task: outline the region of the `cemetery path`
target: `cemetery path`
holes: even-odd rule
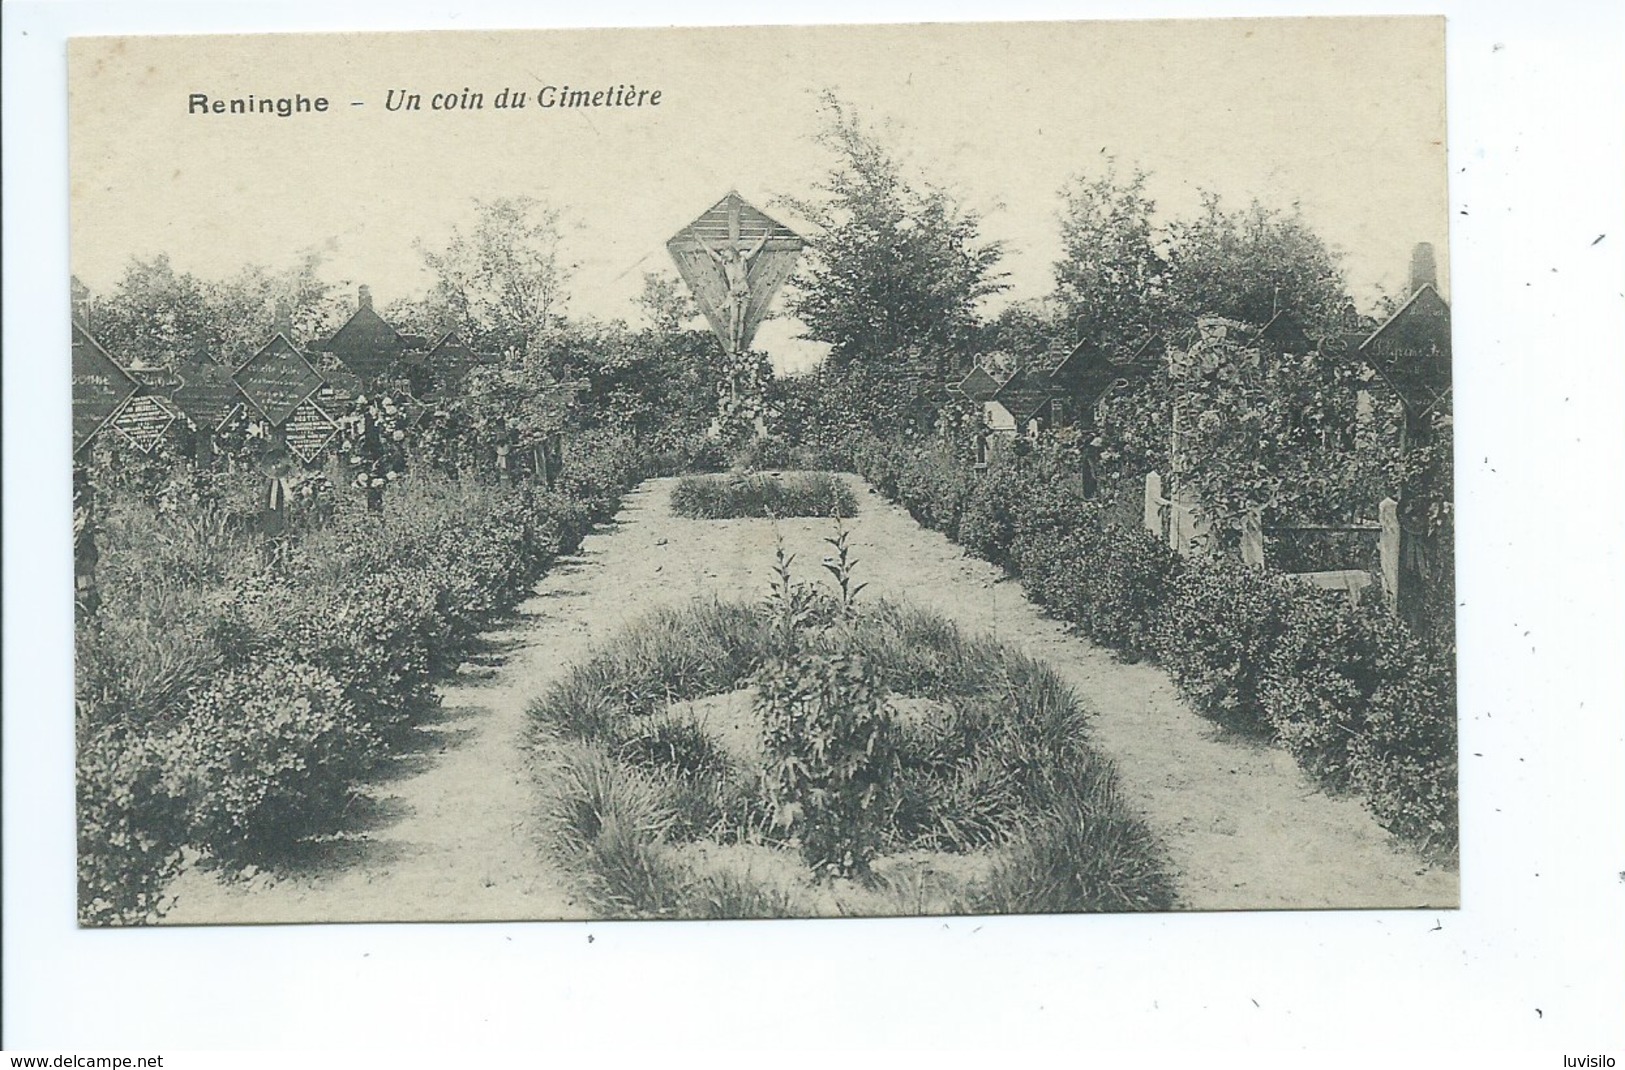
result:
[[[437,688],[443,705],[420,729],[421,744],[401,758],[390,776],[366,787],[353,808],[348,830],[318,845],[291,866],[226,880],[196,868],[182,874],[169,890],[178,899],[165,924],[516,920],[588,917],[572,900],[566,876],[549,861],[545,845],[537,842],[537,802],[528,751],[526,706],[568,665],[585,654],[600,632],[585,625],[600,600],[609,547],[621,539],[612,528],[588,536],[579,555],[557,562],[507,625],[485,635],[456,678]]]
[[[1148,821],[1168,848],[1180,910],[1453,907],[1460,897],[1456,872],[1430,865],[1381,829],[1356,798],[1330,796],[1311,781],[1285,752],[1229,734],[1189,710],[1165,672],[1150,664],[1126,664],[1042,613],[1000,569],[971,555],[939,533],[922,528],[902,510],[855,480],[860,514],[847,523],[865,598],[906,598],[943,613],[970,631],[988,632],[1051,664],[1094,711],[1091,741],[1118,764],[1125,797]],[[629,499],[622,544],[616,547],[606,583],[621,593],[604,606],[610,633],[657,602],[759,596],[767,589],[774,547],[773,525],[763,520],[691,521],[671,516],[668,503],[675,480],[655,480]],[[778,523],[800,579],[821,579],[829,521],[796,518]]]
[[[488,636],[486,646],[443,691],[443,715],[425,730],[427,746],[407,760],[399,776],[371,787],[356,832],[337,842],[307,871],[223,883],[200,871],[182,874],[168,923],[408,920],[502,920],[586,917],[534,835],[539,823],[525,735],[525,706],[593,646],[654,607],[698,597],[751,598],[766,590],[774,547],[774,525],[762,520],[692,521],[671,516],[668,499],[676,480],[652,480],[630,494],[615,524],[587,538],[579,557],[562,562],[541,581],[512,624]],[[848,524],[866,597],[906,598],[946,614],[968,630],[990,633],[1051,664],[1094,711],[1091,741],[1119,767],[1124,795],[1167,846],[1179,910],[1453,907],[1460,897],[1455,871],[1432,867],[1382,832],[1356,799],[1330,797],[1311,782],[1286,753],[1229,735],[1188,710],[1165,673],[1152,665],[1127,665],[1043,615],[1001,571],[931,531],[858,482],[859,515]],[[828,521],[796,519],[778,523],[802,579],[821,577]]]

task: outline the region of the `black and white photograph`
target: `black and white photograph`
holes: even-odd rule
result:
[[[925,10],[687,14],[262,4],[142,10],[76,2],[6,6],[4,1028],[7,1051],[116,1054],[186,1068],[186,1051],[342,1048],[419,1065],[436,1052],[649,1047],[680,1063],[692,1050],[939,1049],[956,1066],[987,1045],[1068,1053],[1267,1052],[1485,1050],[1488,1065],[1614,1065],[1625,883],[1621,763],[1616,462],[1625,463],[1624,367],[1606,356],[1624,279],[1620,133],[1592,129],[1622,92],[1601,56],[1625,25],[1559,0],[1544,14],[1359,4]]]
[[[1458,902],[1451,393],[1441,19],[1399,18],[419,35],[82,39],[70,46],[79,918],[82,924],[814,917],[1453,906]]]

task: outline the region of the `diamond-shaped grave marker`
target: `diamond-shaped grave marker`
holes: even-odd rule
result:
[[[136,449],[145,454],[150,454],[162,439],[179,414],[171,404],[161,397],[153,395],[144,395],[129,399],[112,418],[112,426],[125,436]]]
[[[1019,370],[1000,387],[994,399],[1000,404],[1022,425],[1033,419],[1050,399],[1053,393],[1050,381],[1041,374],[1025,368]]]
[[[332,441],[338,430],[338,425],[314,400],[306,399],[296,408],[283,425],[283,437],[287,447],[306,463],[310,463],[323,452]]]
[[[1427,414],[1448,397],[1452,385],[1450,322],[1449,306],[1431,285],[1424,285],[1415,292],[1409,301],[1360,345],[1359,353],[1393,389],[1410,411],[1418,416]]]
[[[230,369],[211,362],[193,362],[181,366],[177,373],[180,383],[169,397],[181,414],[197,427],[217,429],[228,419],[233,409],[241,403],[243,395]]]
[[[1093,426],[1097,407],[1114,388],[1126,385],[1151,373],[1154,367],[1151,361],[1138,359],[1147,347],[1143,345],[1128,362],[1112,360],[1107,352],[1091,340],[1085,339],[1077,344],[1049,376],[1058,392],[1068,395],[1075,400],[1082,423]]]
[[[76,453],[100,431],[114,414],[137,390],[136,382],[87,331],[75,323],[72,328],[72,410],[73,448]]]
[[[962,395],[978,403],[992,400],[998,392],[1000,384],[982,365],[977,365],[955,386]]]
[[[272,425],[282,425],[300,405],[322,386],[323,380],[313,367],[285,336],[279,333],[265,346],[238,369],[234,377],[244,393]]]

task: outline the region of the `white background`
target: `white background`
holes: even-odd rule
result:
[[[1620,541],[1625,379],[1625,15],[1610,3],[992,3],[793,3],[765,12],[744,4],[695,4],[679,17],[685,23],[1163,16],[1448,13],[1453,305],[1456,364],[1463,828],[1462,910],[887,921],[303,927],[78,932],[74,923],[68,496],[67,253],[64,36],[91,33],[667,24],[676,18],[658,7],[609,2],[545,15],[520,5],[199,4],[129,10],[105,4],[8,4],[4,10],[4,581],[4,1043],[9,1050],[240,1048],[897,1047],[1046,1047],[1077,1054],[1096,1049],[1546,1049],[1526,1065],[1560,1065],[1556,1052],[1625,1054],[1625,688]]]

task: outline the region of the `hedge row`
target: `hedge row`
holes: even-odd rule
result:
[[[856,453],[859,473],[922,522],[1018,575],[1029,596],[1094,641],[1132,658],[1153,657],[1167,669],[1195,710],[1225,726],[1275,739],[1326,786],[1360,793],[1384,828],[1429,848],[1453,852],[1458,838],[1454,651],[1430,649],[1379,607],[1350,608],[1346,596],[1236,561],[1179,557],[1144,530],[1117,525],[1052,456],[1000,453],[979,473],[937,449],[874,441]]]
[[[412,726],[435,705],[434,680],[454,673],[474,637],[517,602],[559,554],[573,552],[590,526],[613,515],[622,493],[645,475],[646,455],[618,438],[579,441],[557,489],[503,488],[414,476],[392,490],[381,518],[353,509],[295,541],[282,561],[268,563],[254,541],[234,532],[207,505],[160,516],[135,499],[110,502],[101,574],[103,605],[93,622],[80,622],[77,706],[80,918],[86,925],[152,921],[166,907],[161,896],[188,848],[232,865],[272,861],[303,837],[332,830],[358,782],[408,745]]]

